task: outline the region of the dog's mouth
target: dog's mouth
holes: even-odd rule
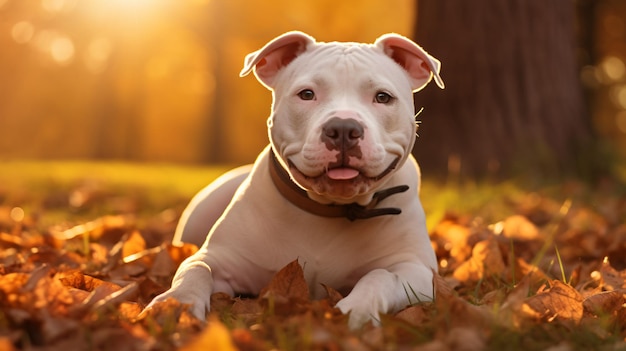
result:
[[[375,176],[366,176],[362,170],[344,165],[332,166],[324,170],[322,173],[312,176],[307,175],[300,171],[291,160],[288,160],[288,164],[290,169],[290,172],[296,179],[301,178],[305,179],[310,182],[318,182],[322,181],[339,182],[363,183],[377,182],[393,171],[397,166],[400,161],[400,157],[398,156],[393,160],[383,172]]]
[[[358,170],[353,168],[347,167],[340,167],[327,170],[326,173],[329,179],[341,181],[342,180],[350,180],[357,177],[362,173]]]

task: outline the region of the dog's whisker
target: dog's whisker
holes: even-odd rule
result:
[[[414,119],[418,119],[416,118],[423,112],[424,108],[425,107],[421,107],[414,116]],[[421,123],[421,121],[417,120],[418,123]]]

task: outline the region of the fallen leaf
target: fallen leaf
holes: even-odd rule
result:
[[[302,268],[296,259],[277,272],[270,282],[261,292],[258,296],[265,297],[270,295],[282,297],[288,299],[293,299],[305,301],[309,299],[309,291]]]
[[[16,350],[13,346],[13,344],[11,340],[8,337],[4,336],[0,336],[0,350],[7,351],[12,351]]]
[[[520,215],[514,215],[506,218],[503,223],[503,235],[508,238],[511,238],[517,240],[534,240],[539,238],[539,231],[537,227],[530,221],[524,216]]]
[[[563,321],[571,321],[578,324],[581,320],[583,315],[583,299],[579,292],[572,287],[557,280],[553,280],[549,282],[550,287],[546,290],[526,299],[524,304],[541,315],[542,319],[549,321],[555,319]]]
[[[217,318],[212,317],[209,321],[208,326],[193,340],[184,346],[179,350],[184,351],[209,350],[232,351],[238,351],[234,344],[229,331]]]
[[[162,250],[155,254],[155,256],[149,271],[149,275],[152,277],[166,277],[173,276],[177,269],[179,265],[175,263],[168,251]]]
[[[607,258],[605,258],[601,266],[599,271],[601,280],[599,287],[606,290],[616,290],[626,288],[625,278],[626,276],[626,271],[620,272],[613,268]]]
[[[450,330],[445,340],[446,345],[452,350],[465,351],[477,351],[484,350],[486,346],[486,343],[484,339],[483,334],[474,328],[464,327],[455,327]]]
[[[462,282],[476,282],[488,276],[494,276],[498,277],[505,273],[506,269],[498,244],[494,239],[490,239],[477,243],[472,250],[472,255],[469,260],[463,262],[454,272],[452,276]]]
[[[99,312],[106,308],[110,308],[118,305],[125,301],[133,300],[137,296],[139,292],[139,286],[135,281],[119,290],[114,292],[102,299],[95,303],[91,309],[95,312]]]
[[[395,314],[395,317],[408,323],[414,326],[419,327],[425,320],[427,315],[424,309],[424,306],[418,305],[414,305],[416,306],[411,306],[404,309]]]
[[[57,273],[57,279],[61,282],[66,286],[91,292],[100,287],[104,294],[110,294],[122,288],[119,285],[86,275],[78,270],[72,270],[68,271]]]
[[[144,239],[141,235],[138,230],[133,230],[128,237],[123,243],[122,250],[122,258],[125,258],[134,254],[141,252],[146,249],[146,243]]]
[[[626,290],[620,290],[618,291],[608,291],[592,295],[584,299],[583,306],[585,312],[591,314],[598,316],[612,314],[613,312],[623,308],[626,302],[625,293],[626,295]]]
[[[464,262],[471,253],[471,248],[468,244],[468,240],[470,236],[470,232],[469,228],[458,224],[451,220],[444,220],[438,224],[434,231],[434,237],[442,242],[439,246],[449,253],[450,256],[458,262]]]
[[[341,293],[338,292],[338,291],[331,287],[324,284],[322,284],[327,294],[327,299],[332,306],[336,305],[340,300],[344,298]]]
[[[198,248],[195,244],[184,243],[180,245],[166,244],[165,247],[166,251],[169,253],[170,257],[176,266],[179,266],[184,260],[198,251]]]

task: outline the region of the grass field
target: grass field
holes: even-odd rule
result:
[[[593,350],[626,350],[626,190],[624,180],[605,179],[592,186],[579,181],[545,182],[456,182],[424,178],[421,193],[432,243],[439,258],[441,279],[433,281],[438,291],[435,302],[414,304],[394,315],[384,315],[382,327],[369,326],[359,331],[347,331],[346,320],[333,306],[339,295],[316,301],[302,300],[303,291],[296,297],[273,291],[283,304],[263,297],[239,300],[217,295],[208,328],[185,313],[180,305],[167,305],[155,318],[137,319],[138,313],[154,294],[168,287],[177,265],[193,249],[168,246],[177,219],[192,195],[230,167],[78,161],[4,161],[0,165],[0,348],[10,350],[24,349],[112,349],[111,335],[127,349],[173,350],[188,344],[190,349],[289,350],[415,350],[424,347],[429,350]],[[296,282],[305,278],[293,272],[280,278]]]
[[[180,206],[181,201],[189,200],[194,194],[231,167],[227,166],[198,166],[144,163],[81,161],[2,161],[0,165],[0,194],[4,194],[4,203],[19,206],[31,207],[43,201],[38,197],[67,193],[71,194],[73,189],[81,189],[121,196],[129,195],[141,198],[144,205],[141,212],[159,211],[171,206]],[[524,196],[526,191],[513,182],[487,183],[453,183],[427,178],[422,181],[421,195],[422,201],[429,218],[428,223],[431,228],[448,212],[466,213],[476,211],[489,218],[497,218],[511,214],[512,210],[503,202]]]

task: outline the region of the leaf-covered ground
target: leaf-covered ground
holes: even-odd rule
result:
[[[107,181],[67,177],[64,181],[10,182],[5,179],[0,184],[0,350],[236,350],[592,350],[626,350],[626,198],[622,188],[610,180],[592,188],[579,182],[569,182],[534,192],[500,185],[445,186],[426,181],[422,199],[430,216],[429,224],[433,246],[439,259],[441,276],[432,281],[438,293],[435,302],[418,302],[393,315],[382,315],[382,327],[367,326],[356,332],[348,331],[347,318],[332,307],[341,296],[329,287],[327,299],[311,301],[298,264],[286,265],[257,297],[230,297],[219,293],[212,296],[213,311],[206,324],[193,318],[174,300],[158,306],[154,314],[139,317],[142,308],[156,294],[166,289],[179,263],[198,248],[191,245],[176,248],[169,244],[178,217],[188,199],[188,193],[164,190],[163,186],[143,182],[149,171],[133,184],[110,185]]]

